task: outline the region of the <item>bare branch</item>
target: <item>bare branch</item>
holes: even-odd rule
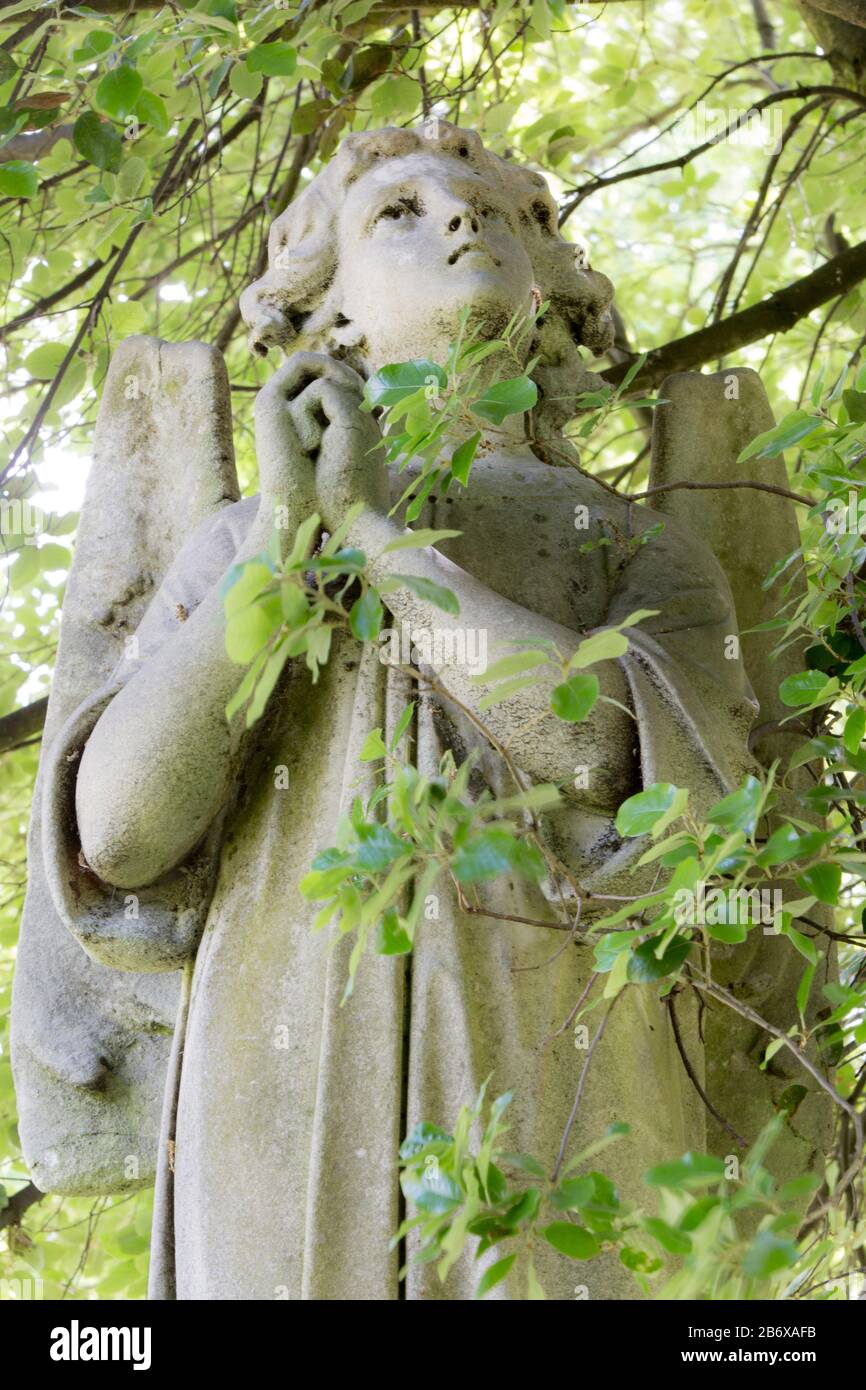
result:
[[[669,374],[692,370],[710,361],[721,358],[772,334],[786,332],[814,309],[834,298],[845,294],[866,278],[866,242],[862,242],[830,260],[813,272],[771,295],[767,298],[712,325],[652,350],[632,384],[635,389],[647,389],[658,385]],[[601,372],[603,380],[616,385],[626,374],[630,363],[623,361]]]
[[[0,1229],[9,1228],[19,1226],[26,1211],[32,1206],[43,1200],[47,1196],[30,1181],[10,1198],[7,1204],[0,1212]]]
[[[47,712],[48,696],[39,699],[25,706],[15,709],[0,719],[0,753],[10,751],[31,740],[42,730]]]

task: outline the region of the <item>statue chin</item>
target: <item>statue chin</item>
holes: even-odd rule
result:
[[[482,263],[480,257],[476,265],[467,263],[461,276],[433,282],[426,299],[407,300],[403,306],[396,295],[370,315],[371,329],[362,337],[366,345],[365,359],[369,370],[374,371],[389,363],[425,358],[445,363],[450,345],[460,336],[463,314],[470,309],[466,331],[473,337],[491,339],[501,335],[515,314],[529,313],[532,307],[530,287],[519,287],[497,267]],[[386,330],[384,321],[391,308],[398,308]],[[514,375],[510,367],[504,375]]]

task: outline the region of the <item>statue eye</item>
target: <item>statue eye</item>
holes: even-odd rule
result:
[[[404,197],[382,209],[374,220],[378,221],[384,219],[398,221],[409,215],[420,216],[422,212],[422,208],[418,199],[414,197]]]

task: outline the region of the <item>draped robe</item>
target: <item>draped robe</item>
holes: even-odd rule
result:
[[[400,1253],[388,1245],[403,1216],[396,1161],[400,1140],[421,1119],[447,1127],[490,1075],[489,1095],[513,1091],[507,1148],[532,1153],[551,1171],[585,1057],[566,1022],[592,971],[592,945],[538,927],[461,912],[448,877],[442,874],[409,956],[364,958],[352,998],[341,1008],[351,941],[310,930],[315,910],[296,887],[356,796],[372,790],[374,772],[358,758],[365,735],[379,725],[387,739],[410,696],[419,699],[411,731],[412,755],[422,773],[434,773],[446,747],[460,761],[477,741],[467,721],[349,636],[340,633],[316,685],[301,664],[290,665],[259,726],[230,807],[188,864],[149,890],[136,930],[147,932],[149,915],[198,912],[203,929],[182,1006],[166,1093],[152,1256],[151,1297],[188,1299],[464,1299],[502,1248],[475,1262],[467,1251],[442,1285],[433,1264],[410,1264],[404,1284],[398,1282]],[[629,631],[630,649],[621,659],[635,716],[634,791],[661,780],[688,787],[699,811],[737,784],[747,767],[746,736],[756,708],[741,661],[725,648],[737,625],[727,581],[705,546],[673,521],[625,502],[578,471],[520,460],[476,463],[470,490],[430,501],[420,523],[463,532],[440,547],[451,560],[526,610],[526,637],[538,612],[580,633],[649,607],[660,614]],[[592,1061],[569,1147],[572,1154],[623,1120],[632,1131],[597,1160],[625,1199],[641,1200],[641,1174],[655,1162],[706,1145],[704,1111],[677,1052],[666,1008],[651,988],[639,988],[619,1000]],[[220,509],[187,543],[151,605],[138,632],[144,662],[221,577],[241,546],[257,505],[252,498]],[[648,885],[647,871],[630,872],[646,840],[620,840],[609,816],[590,815],[572,803],[548,819],[549,841],[592,895],[636,894]],[[537,1241],[536,1264],[548,1297],[635,1297],[633,1278],[611,1254],[583,1266]],[[69,889],[69,835],[55,835],[53,881],[67,925],[83,940],[103,932],[122,895],[100,883]],[[545,887],[507,875],[482,886],[484,907],[507,916],[555,920]],[[62,767],[118,687],[116,682],[78,711],[50,755]],[[690,1001],[678,1011],[684,1045],[699,1077],[707,1062]],[[74,776],[66,773],[50,814],[74,825]],[[525,1271],[519,1261],[492,1298],[525,1296]],[[495,761],[479,749],[481,774],[494,791],[510,789]],[[602,1012],[585,1020],[594,1032]]]

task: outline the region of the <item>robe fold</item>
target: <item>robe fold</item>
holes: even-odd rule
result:
[[[181,1011],[165,1106],[152,1260],[151,1297],[187,1299],[467,1299],[501,1247],[476,1262],[467,1251],[442,1285],[433,1264],[410,1263],[403,1285],[389,1241],[403,1217],[397,1159],[400,1140],[421,1119],[448,1128],[489,1075],[488,1096],[513,1091],[507,1148],[533,1154],[551,1171],[586,1054],[566,1022],[592,971],[592,944],[563,944],[563,933],[461,912],[449,879],[441,875],[409,956],[363,958],[352,998],[341,1007],[351,941],[310,930],[315,909],[297,890],[315,855],[334,842],[338,819],[374,787],[375,768],[358,760],[364,737],[378,725],[387,741],[408,699],[418,699],[409,740],[419,770],[432,775],[449,747],[459,762],[473,744],[473,731],[448,707],[347,635],[339,634],[316,686],[302,666],[289,666],[258,728],[232,804],[190,862],[147,891],[139,921],[115,929],[159,932],[182,951],[187,933],[201,934]],[[674,523],[626,503],[574,469],[479,461],[468,493],[431,502],[419,523],[463,532],[440,547],[450,559],[526,610],[526,637],[538,612],[580,634],[646,607],[660,612],[629,632],[630,648],[621,659],[635,716],[634,791],[660,780],[691,788],[692,804],[702,810],[738,783],[749,766],[745,741],[756,707],[740,660],[726,654],[737,624],[726,580],[704,546]],[[568,1150],[572,1155],[624,1120],[632,1130],[595,1160],[627,1200],[642,1200],[641,1175],[654,1163],[706,1145],[705,1113],[678,1055],[666,1006],[644,987],[619,999],[592,1063]],[[111,696],[109,687],[77,714],[51,752],[56,788],[48,808],[52,883],[67,923],[83,943],[111,930],[124,897],[75,867],[73,749]],[[256,511],[252,499],[223,508],[188,542],[141,625],[142,661],[175,630],[177,603],[190,612],[230,564]],[[550,841],[590,894],[635,895],[651,880],[630,871],[647,841],[619,839],[610,817],[587,816],[572,804],[548,817]],[[579,1265],[537,1241],[536,1268],[548,1297],[635,1298],[634,1280],[613,1255]],[[508,875],[483,885],[481,899],[491,912],[543,921],[555,916],[543,886]],[[678,1015],[685,1046],[699,1077],[705,1064],[691,997],[683,995]],[[525,1296],[525,1269],[519,1259],[491,1298]],[[508,788],[489,758],[478,765],[494,792]],[[603,1014],[598,1008],[585,1021],[593,1034]],[[745,971],[753,947],[740,948]]]

